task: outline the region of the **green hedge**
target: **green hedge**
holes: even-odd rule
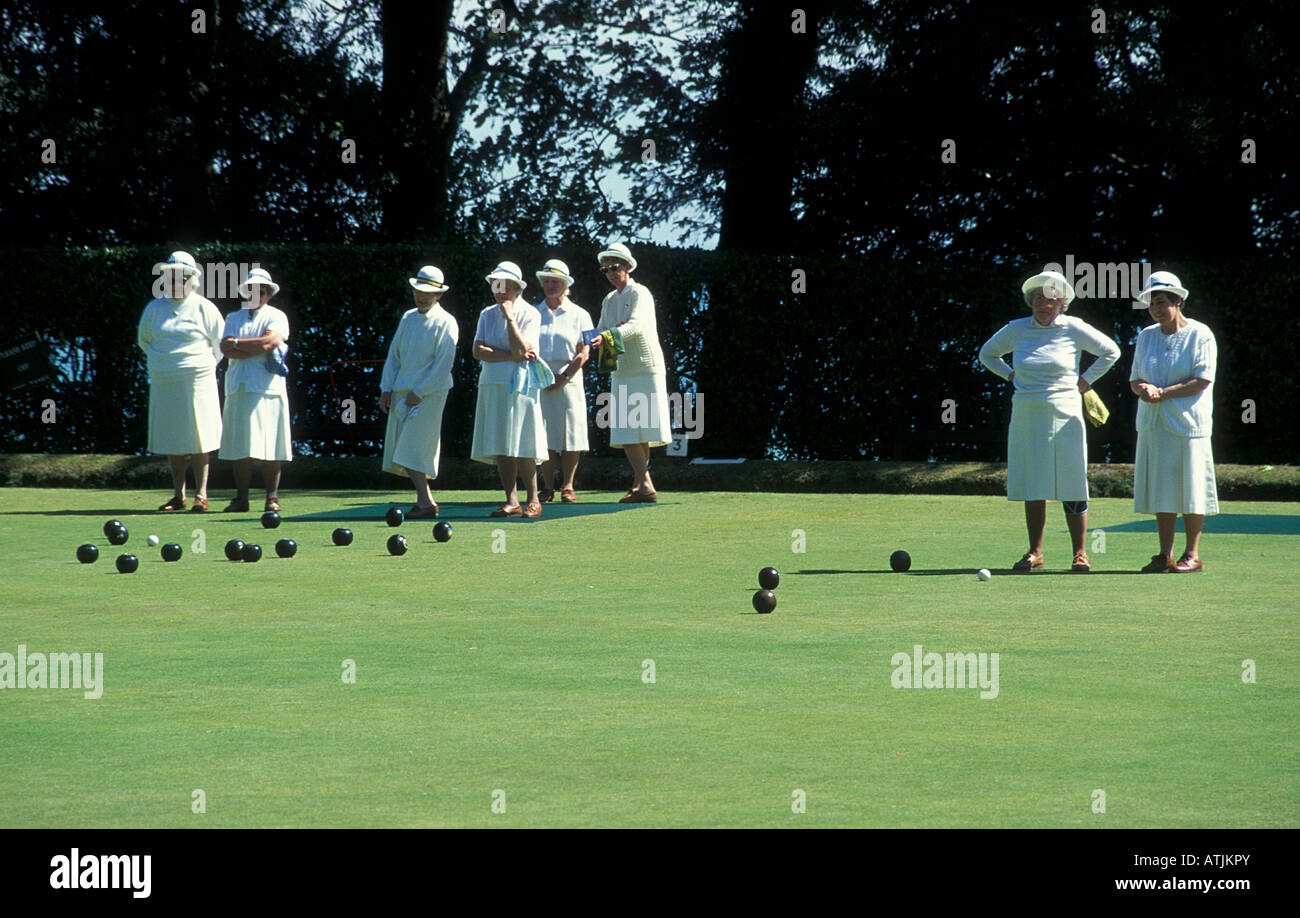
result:
[[[1010,405],[1009,388],[977,364],[977,347],[1003,323],[1026,314],[1017,291],[1025,266],[875,263],[821,256],[764,256],[636,245],[637,277],[654,295],[674,392],[694,385],[703,396],[703,438],[691,442],[691,455],[782,459],[1003,460]],[[193,252],[201,263],[261,263],[282,285],[277,302],[292,324],[290,394],[296,449],[305,456],[378,455],[384,428],[377,408],[378,368],[336,367],[332,389],[328,367],[337,360],[382,360],[399,317],[412,304],[405,278],[423,263],[438,264],[453,287],[442,302],[460,323],[460,353],[444,422],[444,456],[469,455],[477,366],[469,355],[477,316],[491,300],[484,276],[498,260],[510,258],[531,274],[549,257],[564,258],[577,279],[571,297],[596,317],[608,286],[596,269],[597,248],[522,246],[494,251],[453,245],[341,245],[212,243]],[[164,247],[125,247],[91,250],[0,250],[0,273],[9,285],[12,341],[39,332],[71,374],[50,389],[11,395],[0,406],[7,452],[144,452],[147,432],[147,387],[142,356],[134,344],[138,316],[150,296],[151,266],[168,255]],[[1290,417],[1300,352],[1296,334],[1259,326],[1260,302],[1281,302],[1300,272],[1294,264],[1199,264],[1177,268],[1192,293],[1188,313],[1213,327],[1219,343],[1214,450],[1217,461],[1255,464],[1286,462],[1296,456]],[[1126,384],[1136,332],[1149,321],[1126,300],[1078,300],[1070,309],[1120,342],[1125,356],[1096,387],[1114,415],[1105,428],[1090,432],[1090,459],[1102,462],[1132,461],[1134,401]],[[356,399],[358,423],[342,424],[340,399]],[[42,424],[41,403],[50,397],[57,407],[57,423]],[[604,433],[592,426],[594,454],[611,455]],[[595,396],[609,378],[587,373],[589,404]],[[792,293],[792,271],[805,272],[806,292]],[[956,423],[942,423],[944,400],[956,403]],[[1244,399],[1254,400],[1256,423],[1242,422]],[[234,299],[213,299],[224,313],[238,307]],[[530,302],[541,299],[535,281],[525,292]]]

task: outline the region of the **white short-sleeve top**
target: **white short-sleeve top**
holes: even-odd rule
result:
[[[213,303],[194,292],[179,300],[163,296],[151,301],[146,305],[138,327],[137,344],[146,353],[149,382],[172,377],[194,375],[214,371],[221,357],[220,344],[223,324],[220,312]]]
[[[506,321],[498,305],[494,303],[480,313],[474,339],[499,350],[510,350],[510,345]],[[522,339],[537,352],[539,347],[540,317],[538,311],[521,297],[517,297],[512,304],[511,312]],[[479,384],[495,384],[510,385],[516,361],[481,361]]]
[[[1081,319],[1061,314],[1049,326],[1041,326],[1033,316],[1008,322],[981,347],[978,357],[985,367],[1004,379],[1015,373],[1013,399],[1048,399],[1061,394],[1076,393],[1082,352],[1087,352],[1098,358],[1081,377],[1091,385],[1119,360],[1120,350],[1116,343]],[[1001,357],[1007,353],[1012,353],[1012,364],[1008,365]]]
[[[556,309],[552,310],[544,300],[536,306],[540,319],[539,345],[538,354],[541,359],[547,361],[570,361],[574,356],[582,333],[595,328],[590,315],[585,309],[572,302],[566,295]]]
[[[452,371],[458,339],[458,323],[440,304],[436,303],[424,315],[416,307],[403,314],[390,345],[381,380],[381,392],[412,391],[422,400],[440,390],[448,390],[453,387]]]
[[[285,378],[269,369],[266,354],[228,359],[224,385],[227,396],[240,391],[272,395],[287,394]],[[226,317],[223,336],[242,339],[263,337],[268,331],[274,331],[287,341],[290,333],[287,317],[281,310],[267,303],[253,310],[241,308],[233,311]]]
[[[1143,381],[1162,388],[1194,378],[1204,379],[1212,383],[1196,394],[1152,403],[1139,401],[1135,428],[1140,431],[1160,428],[1179,436],[1191,438],[1212,436],[1212,393],[1217,361],[1217,344],[1212,331],[1204,323],[1188,318],[1184,327],[1169,335],[1164,334],[1157,323],[1144,329],[1138,334],[1130,380]]]

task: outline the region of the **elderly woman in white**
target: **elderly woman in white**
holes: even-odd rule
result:
[[[221,349],[228,360],[225,381],[224,429],[219,458],[233,461],[236,495],[223,512],[248,512],[253,459],[263,460],[263,481],[266,493],[264,510],[279,512],[278,490],[283,462],[292,460],[290,418],[285,377],[279,372],[290,331],[287,316],[268,302],[280,289],[265,269],[253,268],[238,288],[243,306],[226,317]]]
[[[1012,417],[1008,436],[1007,499],[1024,502],[1030,549],[1012,568],[1020,572],[1043,567],[1043,547],[1047,499],[1062,501],[1074,553],[1071,570],[1081,572],[1092,570],[1085,548],[1088,491],[1086,442],[1081,395],[1117,361],[1121,353],[1115,342],[1079,318],[1064,315],[1075,294],[1067,279],[1055,271],[1043,271],[1022,283],[1022,294],[1033,315],[1007,323],[983,345],[978,358],[990,371],[1014,384]],[[1097,359],[1080,375],[1081,354],[1092,353]],[[1001,358],[1006,352],[1014,355],[1010,366]]]
[[[614,288],[604,299],[597,331],[619,328],[626,351],[618,359],[618,368],[610,374],[611,402],[609,407],[610,445],[623,447],[633,471],[633,486],[619,501],[624,503],[657,502],[657,495],[649,471],[650,448],[670,444],[671,436],[665,361],[658,337],[654,301],[649,289],[629,278],[638,264],[626,245],[616,242],[597,255],[602,271]]]
[[[589,351],[578,348],[583,332],[593,329],[594,325],[588,312],[570,300],[567,293],[574,280],[563,261],[551,258],[536,274],[546,299],[536,307],[540,315],[539,357],[554,371],[556,381],[541,391],[540,400],[549,456],[542,462],[539,500],[544,503],[553,500],[555,459],[560,458],[563,479],[558,486],[563,503],[575,503],[574,477],[581,452],[589,450],[587,409],[582,372]]]
[[[417,502],[406,515],[410,519],[437,518],[439,509],[430,492],[429,480],[437,478],[440,455],[440,438],[444,405],[453,383],[452,372],[458,340],[458,323],[438,302],[448,288],[441,270],[434,266],[424,266],[408,281],[413,289],[414,307],[403,314],[389,348],[381,379],[380,409],[388,416],[382,465],[384,471],[409,478],[417,491]]]
[[[520,296],[527,283],[515,262],[503,261],[487,276],[496,304],[481,311],[476,329],[472,354],[481,364],[471,456],[473,460],[496,465],[506,501],[489,516],[539,518],[542,508],[537,495],[537,464],[547,453],[538,389],[527,388],[519,392],[514,385],[516,364],[538,359],[540,314]],[[519,505],[516,482],[522,477],[527,493],[527,505]]]
[[[154,268],[160,275],[155,285],[156,298],[146,305],[138,326],[137,344],[146,354],[149,385],[148,450],[168,457],[174,491],[173,497],[158,509],[164,511],[184,510],[187,457],[194,470],[196,490],[192,511],[200,512],[208,510],[207,488],[210,452],[221,444],[222,425],[215,370],[220,357],[222,316],[213,303],[195,292],[200,272],[191,254],[179,250],[170,256],[167,263]]]
[[[1156,324],[1144,328],[1138,335],[1129,387],[1140,399],[1136,422],[1138,437],[1134,474],[1134,512],[1156,515],[1160,550],[1141,571],[1149,573],[1195,573],[1203,570],[1198,544],[1206,515],[1218,514],[1217,491],[1211,445],[1212,423],[1212,387],[1216,373],[1217,343],[1208,325],[1182,315],[1188,292],[1172,272],[1154,272],[1136,298],[1148,305],[1149,314]],[[1181,511],[1185,527],[1185,551],[1176,563],[1172,556],[1177,518]]]

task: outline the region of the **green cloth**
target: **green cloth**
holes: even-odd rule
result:
[[[1109,411],[1100,398],[1090,387],[1083,395],[1084,410],[1090,422],[1096,427],[1102,426],[1107,420],[1109,416]]]
[[[599,338],[596,360],[596,368],[598,372],[608,373],[618,369],[618,356],[626,351],[621,332],[616,328],[604,331]]]

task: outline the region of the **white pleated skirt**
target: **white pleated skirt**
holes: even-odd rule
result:
[[[382,465],[382,471],[408,478],[408,470],[423,473],[427,478],[434,479],[438,476],[442,417],[449,390],[440,390],[425,398],[417,405],[409,409],[403,403],[410,390],[393,392],[387,423]]]
[[[198,375],[167,378],[150,383],[148,422],[148,451],[157,455],[187,455],[211,452],[221,446],[223,426],[216,379],[212,370]]]
[[[651,447],[667,445],[671,442],[671,419],[667,394],[666,378],[663,374],[639,375],[625,378],[615,371],[611,376],[610,400],[605,418],[609,428],[611,446],[622,446],[646,442]]]
[[[1218,513],[1217,490],[1210,437],[1181,437],[1162,429],[1139,431],[1134,472],[1134,511],[1138,513],[1184,513],[1214,515]]]
[[[556,391],[541,391],[539,396],[547,446],[550,451],[589,451],[588,430],[588,420],[582,371],[580,370],[564,385]],[[550,367],[556,374],[570,362],[566,360],[548,361]]]
[[[494,465],[498,456],[544,460],[548,454],[538,394],[526,395],[512,392],[507,384],[481,384],[478,389],[471,457],[475,461]]]
[[[1035,500],[1086,501],[1088,496],[1086,439],[1081,397],[1077,391],[1043,400],[1029,399],[1014,400],[1008,437],[1007,496],[1009,500],[1024,501]]]
[[[292,461],[290,418],[287,395],[239,391],[227,394],[223,414],[223,429],[219,458],[225,460],[256,459],[266,461]]]

